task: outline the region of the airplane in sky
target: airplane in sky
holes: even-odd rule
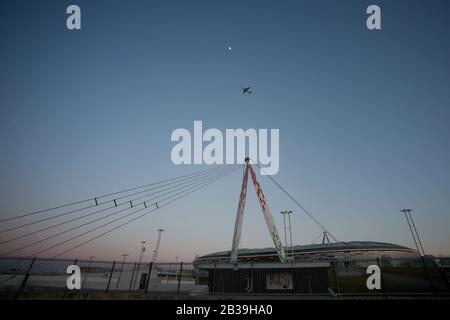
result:
[[[253,92],[249,90],[252,88],[250,87],[244,87],[242,88],[243,90],[243,94],[247,93],[250,94]]]

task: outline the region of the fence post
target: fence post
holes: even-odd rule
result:
[[[136,264],[137,264],[135,261],[134,265],[131,278],[129,287],[129,291],[131,291],[133,280],[136,268]]]
[[[214,263],[213,279],[212,284],[212,290],[209,291],[216,292],[213,290],[216,290],[215,279],[216,281],[216,269],[217,263]]]
[[[387,293],[384,281],[382,269],[381,271],[381,266],[378,256],[376,259],[378,267],[379,267],[380,271],[380,275],[381,289],[384,295],[387,296]]]
[[[433,283],[427,267],[426,264],[426,262],[424,256],[421,256],[421,259],[423,263],[425,272],[428,280],[432,289],[434,295],[436,295],[436,290]]]
[[[336,283],[337,295],[339,298],[341,291],[340,289],[339,278],[337,266],[336,260],[332,261],[335,277]]]
[[[251,266],[251,292],[253,296],[254,294],[254,290],[255,292],[254,287],[255,289],[254,284],[255,286],[254,281],[254,265],[252,261]]]
[[[81,290],[84,291],[85,285],[88,275],[88,271],[90,267],[90,263],[88,266],[88,268],[86,268],[86,274],[83,280],[82,287],[81,285]]]
[[[146,281],[144,293],[147,294],[148,290],[148,288],[150,280],[153,264],[153,262],[150,262],[149,266],[149,270],[147,279]]]
[[[30,274],[32,268],[35,262],[36,258],[35,256],[32,260],[30,265],[28,269],[27,270],[27,274],[26,272],[25,276],[18,293],[17,298],[19,298],[19,297],[23,291]]]
[[[177,295],[181,294],[180,293],[180,287],[182,276],[183,266],[183,262],[181,262],[180,265],[179,275],[178,282],[177,291]]]
[[[113,263],[109,278],[106,290],[105,292],[108,293],[110,285],[110,284],[114,270],[115,266],[115,261],[113,261]]]

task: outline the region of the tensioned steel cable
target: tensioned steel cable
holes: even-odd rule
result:
[[[176,188],[165,194],[144,201],[136,204],[132,207],[126,208],[123,209],[90,221],[55,234],[39,240],[34,241],[15,249],[9,251],[1,254],[5,256],[18,251],[56,237],[69,232],[80,228],[85,226],[118,214],[123,212],[129,210],[134,207],[137,207],[144,204],[144,210],[148,206],[144,203],[150,202],[158,199],[161,197],[179,190],[203,182],[221,175],[223,173],[227,170],[223,170],[215,174],[189,184],[180,188]],[[157,202],[161,202],[159,201],[153,202],[150,205],[158,207]],[[32,234],[37,233],[36,231]]]
[[[113,220],[109,222],[96,227],[63,241],[44,249],[34,253],[30,256],[35,256],[52,249],[90,233],[113,223],[135,214],[144,210],[148,208],[145,207],[134,211],[122,217]],[[102,234],[103,235],[108,233],[114,230],[146,215],[147,214],[167,205],[167,204],[177,200],[183,197],[182,195],[181,197],[174,199],[166,204],[162,204],[162,205],[155,208],[117,226]],[[217,177],[210,178],[205,182],[201,183],[199,187],[195,188],[187,193],[186,195],[191,193],[197,190],[202,187],[219,180],[229,174],[235,170],[231,170],[221,174]],[[181,194],[186,191],[182,191],[180,192],[161,200],[161,202],[169,199],[179,194]],[[99,237],[95,237],[87,242],[97,239]]]
[[[7,252],[2,255],[6,255],[27,247],[44,241],[60,235],[65,233],[79,228],[93,223],[125,211],[143,204],[146,208],[149,201],[151,206],[157,205],[158,201],[151,202],[158,199],[161,197],[174,192],[175,191],[188,187],[203,181],[208,178],[215,177],[221,173],[226,170],[222,170],[217,173],[210,175],[199,180],[198,179],[180,188],[169,188],[174,189],[166,193],[158,196],[138,203],[134,203],[132,207],[128,207],[101,217],[90,221],[59,233],[55,234],[44,239],[39,240],[35,241],[17,249]],[[22,238],[50,229],[53,227],[65,224],[71,221],[79,219],[77,218],[62,223],[35,231],[15,238],[15,239]],[[13,238],[9,240],[2,242],[12,242]],[[161,190],[156,193],[158,193],[165,190]]]
[[[221,167],[217,167],[215,168],[202,170],[194,173],[184,175],[177,177],[156,182],[127,189],[125,190],[113,192],[114,193],[104,194],[96,197],[92,197],[87,199],[74,202],[57,206],[50,208],[28,213],[23,214],[12,217],[1,219],[0,222],[1,223],[29,216],[47,212],[67,207],[79,204],[90,201],[93,201],[107,197],[135,190],[150,186],[159,184],[165,182],[171,181],[182,178],[198,174],[204,172],[216,170]]]
[[[299,207],[319,226],[322,230],[327,232],[336,242],[338,242],[336,239],[322,224],[307,210],[285,189],[270,175],[267,174],[261,166],[257,163],[254,163],[264,172],[265,172],[267,177],[278,187]]]
[[[82,246],[109,233],[142,217],[152,212],[168,205],[204,187],[223,178],[224,177],[236,171],[236,169],[234,169],[218,178],[218,179],[211,181],[200,186],[177,198],[173,199],[170,201],[162,205],[158,208],[155,208],[148,212],[142,214],[117,226],[113,228],[108,230],[105,232],[87,240],[67,250],[66,250],[51,258],[52,259],[56,258],[62,255]]]
[[[110,202],[115,204],[114,207],[117,207],[116,199],[111,199],[111,200],[85,207],[84,208],[80,208],[59,214],[49,217],[41,219],[31,222],[12,227],[5,229],[0,231],[0,234],[7,232],[13,231],[19,229],[42,222],[54,219],[59,217],[64,216],[81,211],[99,206]],[[177,182],[172,182],[167,184],[134,193],[126,196],[128,197],[148,191],[154,190],[159,188],[165,186],[177,183],[180,181],[175,181]],[[208,172],[198,174],[198,176],[205,175],[222,169],[224,168],[215,168]],[[105,210],[100,210],[101,212]],[[181,179],[184,181],[185,179]],[[122,199],[125,197],[121,197]],[[192,178],[187,178],[190,179]]]
[[[213,179],[207,182],[180,196],[165,203],[160,206],[142,214],[115,227],[106,231],[105,232],[87,240],[65,251],[58,254],[50,259],[54,259],[62,255],[82,246],[107,234],[140,218],[146,215],[170,204],[180,199],[185,197],[194,192],[210,184],[219,180],[235,171],[236,169],[222,175],[218,179]],[[5,279],[0,282],[1,283],[7,282],[18,275],[14,275],[8,279]],[[161,201],[164,201],[174,196],[172,196],[165,199]],[[50,260],[46,260],[42,262],[49,261]],[[35,254],[30,257],[37,255]]]
[[[62,216],[73,213],[77,212],[102,205],[106,203],[112,202],[116,205],[116,199],[128,197],[148,191],[153,190],[159,188],[163,186],[170,185],[186,179],[192,179],[188,178],[180,179],[186,176],[181,176],[181,177],[170,179],[165,181],[181,179],[180,180],[155,187],[134,193],[115,199],[113,199],[99,203],[85,207],[76,209],[68,212],[63,213],[29,223],[22,224],[22,225],[0,231],[1,233],[14,230],[30,225],[49,220]],[[201,171],[197,173],[191,174],[189,176],[199,175],[204,175],[222,169],[219,167],[215,168]],[[158,183],[165,182],[163,181]],[[135,189],[137,188],[132,188]],[[93,198],[96,199],[98,198]]]
[[[107,211],[126,204],[130,206],[124,209],[118,211],[114,213],[104,216],[105,218],[112,215],[122,212],[135,206],[141,204],[149,202],[158,199],[148,199],[142,202],[136,204],[135,201],[138,200],[149,197],[149,196],[169,190],[177,186],[173,186],[168,188],[164,189],[148,194],[144,195],[114,206],[109,207],[93,212],[65,221],[34,231],[6,240],[0,242],[0,246],[1,245],[15,241],[53,228],[67,224],[75,221]],[[182,183],[178,184],[178,186],[187,184],[189,185],[190,182],[205,178],[206,177],[212,176],[222,172],[226,169],[222,168],[221,170],[217,170],[211,173],[211,172],[205,175],[201,175],[200,177],[196,177]],[[102,219],[100,218],[94,221]]]

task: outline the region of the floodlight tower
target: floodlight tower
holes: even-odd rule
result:
[[[140,270],[141,268],[141,264],[143,257],[144,253],[146,249],[144,245],[145,245],[146,241],[141,241],[141,245],[139,259],[137,265],[137,270]],[[138,277],[136,276],[133,281],[133,288],[135,288],[138,280],[137,281]]]
[[[139,259],[138,261],[138,265],[140,265],[142,261],[143,256],[146,249],[144,245],[145,245],[146,241],[141,241],[141,247]]]
[[[285,239],[285,249],[288,254],[289,254],[289,247],[291,250],[291,258],[293,258],[293,249],[292,232],[291,225],[290,214],[293,212],[290,210],[283,210],[285,211],[281,211],[281,213],[283,216],[284,231]],[[289,230],[289,241],[288,243],[287,230]],[[288,221],[287,219],[288,224],[286,224],[286,215],[288,216]]]
[[[413,238],[415,244],[418,252],[421,256],[425,256],[425,252],[419,235],[417,230],[413,219],[411,213],[414,209],[402,209],[401,212],[404,213]]]
[[[155,251],[154,249],[154,254],[152,260],[153,263],[156,263],[157,261],[159,250],[160,243],[161,239],[162,232],[166,230],[163,229],[158,229],[158,236]]]

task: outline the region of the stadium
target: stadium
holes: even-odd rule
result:
[[[286,251],[291,260],[297,261],[320,260],[339,260],[389,258],[405,258],[418,255],[417,251],[407,247],[389,243],[365,241],[352,241],[350,242],[339,242],[322,244],[298,245],[291,247]],[[241,263],[250,262],[278,262],[279,260],[276,249],[272,248],[253,249],[239,249],[238,253],[237,262]],[[230,251],[223,251],[204,255],[195,259],[194,263],[225,263],[230,261]]]

